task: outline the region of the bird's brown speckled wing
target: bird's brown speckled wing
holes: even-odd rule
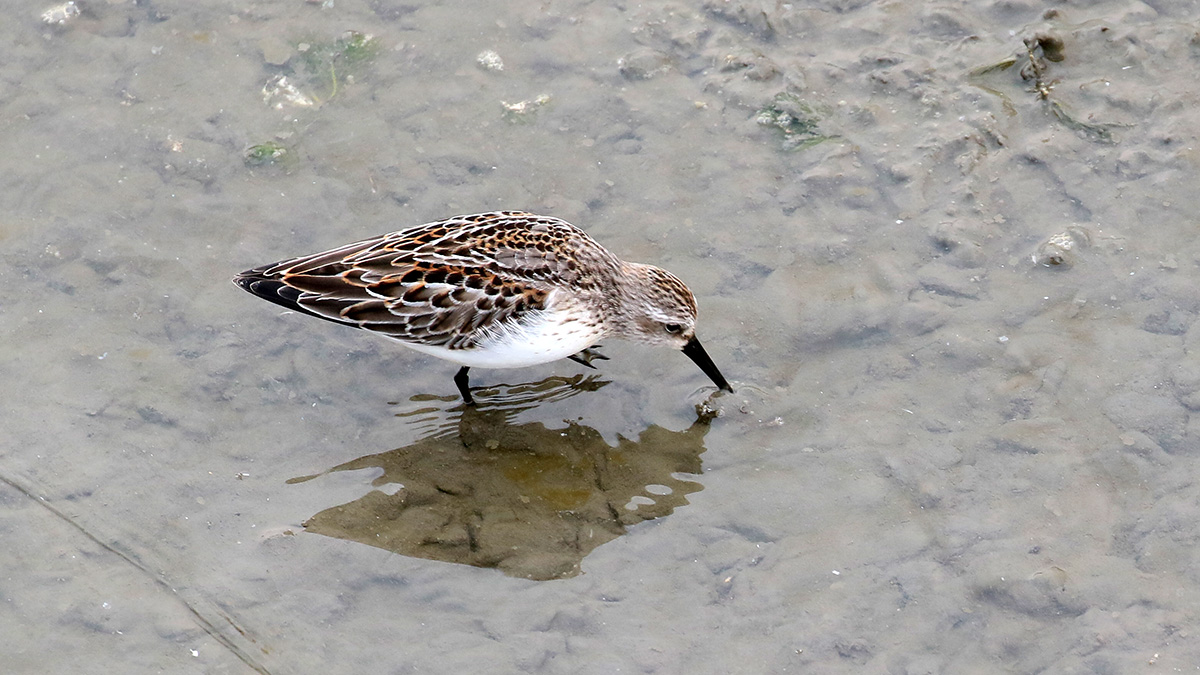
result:
[[[615,266],[616,260],[580,230],[560,220],[518,212],[497,212],[457,217],[404,230],[308,256],[286,260],[243,272],[233,280],[242,288],[271,302],[331,321],[374,331],[401,341],[461,349],[475,347],[483,336],[545,307],[554,286],[591,287],[596,281],[580,273],[580,261],[601,261]]]

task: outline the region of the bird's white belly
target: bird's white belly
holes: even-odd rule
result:
[[[476,368],[519,368],[559,360],[577,353],[595,344],[603,336],[599,326],[572,317],[570,312],[547,311],[537,314],[535,318],[522,325],[510,325],[494,332],[477,347],[472,349],[449,349],[443,346],[406,342],[400,343],[414,350],[465,366]]]

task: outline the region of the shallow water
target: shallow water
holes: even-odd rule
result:
[[[7,672],[412,672],[660,673],[867,672],[1123,672],[1200,667],[1198,545],[1200,361],[1195,70],[1200,60],[1196,3],[1100,2],[1046,11],[1042,3],[741,2],[659,3],[400,4],[392,2],[139,3],[95,0],[60,26],[41,22],[41,7],[9,2],[0,35],[0,238],[5,432],[0,451],[0,656]],[[238,270],[450,215],[514,207],[561,217],[583,227],[622,258],[664,265],[697,292],[703,343],[738,392],[713,398],[707,380],[684,356],[610,342],[598,375],[573,363],[471,374],[494,409],[465,417],[453,397],[453,367],[345,328],[279,312],[228,283]],[[368,518],[319,537],[322,515],[369,502]],[[313,106],[263,94],[282,73]],[[247,162],[246,148],[273,141],[286,151],[272,163]],[[370,516],[427,529],[371,529]],[[476,63],[486,49],[500,55],[502,71]],[[696,426],[698,403],[722,413]],[[426,555],[431,548],[478,554],[468,558]],[[335,43],[352,29],[371,41]]]

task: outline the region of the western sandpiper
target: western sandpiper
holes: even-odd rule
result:
[[[252,294],[295,311],[379,334],[414,349],[461,365],[454,380],[466,404],[473,404],[468,377],[469,368],[516,368],[569,358],[592,368],[591,360],[604,357],[592,349],[600,339],[610,336],[680,349],[722,390],[733,391],[695,336],[696,302],[688,287],[673,274],[654,266],[621,261],[577,227],[557,218],[507,211],[455,217],[402,230],[310,255],[289,259],[241,272],[233,282]]]

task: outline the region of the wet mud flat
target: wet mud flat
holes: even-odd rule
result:
[[[0,508],[0,655],[20,672],[287,672],[458,672],[490,663],[497,672],[1107,672],[1195,668],[1197,609],[1197,341],[1196,6],[1183,4],[903,3],[576,3],[507,7],[344,2],[225,4],[95,2],[14,8],[0,35],[10,49],[0,67],[0,300],[5,338]],[[270,312],[229,284],[230,275],[256,264],[455,214],[522,208],[571,220],[621,256],[671,268],[697,293],[705,345],[738,392],[715,397],[686,358],[613,344],[599,374],[568,364],[489,375],[483,417],[457,411],[446,366],[357,334]],[[458,562],[416,551],[467,551]],[[371,519],[420,528],[372,529]]]

